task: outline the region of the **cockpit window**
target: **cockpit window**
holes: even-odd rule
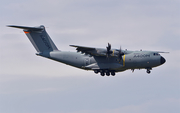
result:
[[[159,56],[161,54],[157,53],[152,54],[155,56]]]

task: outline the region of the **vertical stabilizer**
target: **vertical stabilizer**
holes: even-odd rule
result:
[[[45,52],[51,51],[58,50],[56,46],[55,45],[46,31],[44,26],[42,25],[38,27],[33,27],[17,26],[11,25],[7,27],[11,27],[23,29],[23,30],[31,42],[35,48],[37,52],[41,53],[47,51]]]

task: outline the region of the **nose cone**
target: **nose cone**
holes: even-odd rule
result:
[[[167,61],[162,57],[160,59],[160,63],[163,64]]]

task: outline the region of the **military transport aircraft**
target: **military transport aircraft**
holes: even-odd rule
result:
[[[149,71],[154,67],[160,66],[160,65],[164,64],[166,60],[158,53],[164,53],[166,52],[154,51],[136,51],[122,50],[121,47],[118,49],[111,49],[111,46],[108,42],[108,45],[105,49],[101,48],[87,47],[75,45],[70,45],[71,47],[75,47],[77,51],[78,52],[67,52],[59,50],[53,42],[50,37],[47,33],[44,26],[42,25],[38,27],[30,27],[22,26],[10,25],[7,27],[11,27],[23,29],[23,30],[29,39],[36,50],[37,51],[36,55],[40,56],[60,62],[72,66],[82,69],[87,70],[93,70],[96,74],[99,73],[103,76],[105,75],[109,76],[110,75],[114,76],[116,74],[115,73],[124,71],[130,69],[134,72],[134,69],[146,69],[148,74],[152,71]]]

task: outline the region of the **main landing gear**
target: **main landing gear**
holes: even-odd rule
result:
[[[101,76],[106,76],[104,75],[109,76],[111,76],[109,75],[115,76],[115,71],[111,70],[94,70],[94,71],[97,75],[100,71]]]

